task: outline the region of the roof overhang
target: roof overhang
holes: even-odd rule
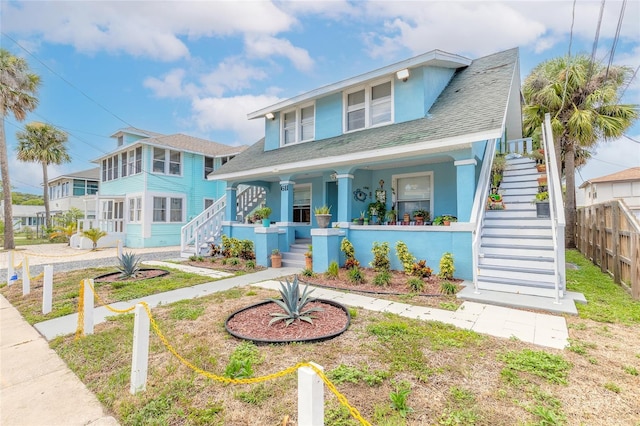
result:
[[[436,154],[445,154],[450,151],[455,151],[471,147],[475,142],[499,138],[502,136],[502,128],[497,128],[487,131],[434,140],[429,140],[408,145],[357,152],[347,155],[332,156],[270,166],[226,174],[218,174],[212,177],[208,177],[209,180],[238,181],[267,180],[277,180],[279,175],[294,174],[303,172],[307,173],[317,171],[381,162],[387,162],[405,160],[412,160],[420,156]]]
[[[472,60],[461,56],[438,50],[434,50],[424,54],[357,76],[316,89],[283,101],[248,114],[248,119],[260,118],[265,116],[265,114],[281,110],[296,104],[332,94],[343,90],[347,88],[361,84],[367,81],[389,75],[406,68],[410,69],[420,66],[430,66],[456,69],[470,65]]]

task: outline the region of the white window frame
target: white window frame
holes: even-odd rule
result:
[[[392,175],[392,186],[395,190],[396,198],[396,208],[398,212],[398,216],[401,217],[400,208],[400,202],[406,202],[417,201],[412,199],[402,199],[400,196],[401,192],[398,186],[398,180],[405,178],[420,177],[422,176],[430,178],[430,183],[429,192],[430,198],[421,199],[424,201],[429,200],[429,212],[432,219],[434,218],[435,205],[434,188],[434,171],[425,171],[423,172],[419,172],[403,174]],[[412,215],[413,212],[407,212]]]
[[[385,79],[377,80],[365,85],[361,85],[343,92],[343,133],[349,133],[364,130],[370,128],[391,124],[394,122],[395,113],[394,110],[394,93],[395,83],[393,78],[389,78]],[[390,83],[390,96],[389,100],[390,108],[390,119],[391,120],[375,124],[371,124],[372,120],[372,107],[382,102],[372,100],[372,88],[386,83]],[[348,98],[350,94],[353,94],[364,90],[364,109],[365,115],[364,120],[365,122],[364,127],[348,130],[348,113],[356,110],[361,109],[360,104],[350,107],[348,104]]]
[[[292,209],[292,214],[291,218],[294,223],[306,224],[310,224],[312,219],[311,218],[311,205],[313,194],[313,189],[311,183],[307,183],[303,184],[295,184],[293,189],[294,193]],[[297,188],[299,190],[304,188],[308,188],[309,192],[309,202],[308,206],[309,210],[309,222],[295,221],[295,210],[297,206],[295,203],[295,192]],[[307,207],[306,203],[305,205],[300,204],[299,206]]]
[[[128,218],[129,223],[142,223],[142,199],[141,195],[136,197],[132,197],[128,199]]]
[[[311,141],[315,139],[316,109],[315,101],[311,103],[304,104],[292,109],[285,110],[280,113],[280,145],[283,146],[293,145],[293,144]],[[285,141],[285,122],[284,118],[285,114],[289,114],[294,113],[294,123],[291,129],[294,135],[294,139],[287,143]],[[306,125],[302,120],[302,110],[311,107],[313,108],[313,115],[312,119],[308,119]],[[312,136],[303,139],[302,135],[304,126],[311,126],[312,130]]]
[[[151,219],[152,223],[156,224],[160,224],[164,223],[168,224],[177,223],[181,223],[185,222],[185,213],[186,197],[183,195],[155,195],[151,197]],[[171,210],[172,204],[171,206],[172,199],[177,199],[181,201],[181,206],[180,210],[181,214],[180,220],[172,220],[171,215],[172,211]],[[155,220],[155,216],[156,208],[155,203],[156,199],[164,199],[164,220]]]
[[[208,180],[207,179],[208,174],[214,171],[215,171],[215,157],[207,156],[203,156],[203,164],[204,180]],[[207,160],[211,160],[211,166],[209,169],[207,166]]]
[[[183,164],[183,156],[181,151],[166,148],[153,147],[151,151],[152,159],[152,167],[151,169],[153,174],[162,174],[172,176],[182,176]],[[163,158],[156,160],[156,150],[165,152]],[[172,161],[171,154],[176,152],[179,156],[178,162]],[[177,173],[173,173],[171,172],[173,164],[178,164],[179,172]],[[160,162],[161,161],[163,170],[161,171],[155,170],[156,166],[156,161]]]

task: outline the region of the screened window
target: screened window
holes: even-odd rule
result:
[[[165,197],[153,197],[153,222],[166,222],[166,201],[167,201]]]
[[[182,199],[180,198],[171,198],[170,201],[170,221],[173,222],[182,222]]]
[[[429,211],[433,219],[433,200],[432,196],[433,190],[433,172],[427,172],[425,173],[415,174],[394,176],[394,185],[397,195],[397,204],[398,216],[401,217],[406,213],[412,215],[415,210],[422,209]]]
[[[174,175],[180,175],[181,173],[181,153],[178,151],[169,150],[169,174]]]
[[[152,172],[157,173],[175,175],[181,175],[181,154],[179,151],[160,149],[162,148],[153,148],[153,161]]]
[[[153,148],[153,167],[152,169],[154,173],[164,173],[165,169],[165,150],[158,148]]]
[[[284,145],[292,143],[307,141],[314,139],[315,135],[315,105],[309,105],[307,106],[282,113],[282,142]]]
[[[391,81],[382,83],[372,86],[368,86],[364,88],[346,95],[346,104],[345,131],[351,131],[392,122],[392,86]]]
[[[294,189],[293,214],[293,222],[304,223],[311,223],[311,185],[302,185],[300,186],[295,186]]]
[[[128,210],[129,222],[140,222],[142,215],[142,210],[141,206],[142,202],[141,197],[129,198],[129,206]]]
[[[205,156],[204,159],[204,179],[207,179],[207,177],[210,173],[214,171],[214,158]]]
[[[121,175],[122,177],[126,177],[128,173],[127,172],[128,165],[127,158],[127,152],[123,152],[121,155]]]

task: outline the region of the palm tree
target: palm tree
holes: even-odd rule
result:
[[[16,120],[23,121],[26,117],[27,112],[33,111],[39,103],[36,94],[40,81],[39,76],[30,72],[27,62],[23,58],[19,58],[13,55],[6,50],[0,48],[0,112],[1,116],[0,123],[0,172],[2,179],[2,184],[4,204],[4,221],[6,225],[4,231],[4,249],[15,249],[13,228],[12,201],[4,123],[4,119],[9,113],[13,114]]]
[[[566,224],[565,241],[568,248],[575,247],[576,202],[575,197],[575,169],[586,163],[589,157],[589,151],[599,140],[610,141],[621,136],[633,123],[639,114],[638,105],[618,103],[620,90],[631,78],[632,70],[626,67],[618,66],[605,67],[595,63],[585,54],[570,58],[564,57],[551,59],[536,66],[526,79],[522,88],[525,102],[524,112],[524,133],[529,136],[534,136],[543,123],[545,113],[549,113],[552,118],[551,122],[556,143],[556,154],[560,176],[564,175],[566,184],[565,207]]]
[[[97,228],[90,228],[90,229],[82,232],[83,236],[88,238],[92,241],[93,245],[92,251],[95,251],[97,248],[97,244],[100,238],[107,235],[107,233]]]
[[[18,132],[17,135],[18,144],[16,148],[18,160],[26,162],[37,162],[42,164],[43,174],[43,191],[45,211],[45,224],[47,228],[51,226],[49,199],[48,174],[47,169],[49,164],[59,164],[70,162],[71,158],[68,153],[66,145],[67,139],[67,134],[57,129],[51,125],[37,122],[26,124],[24,132]]]

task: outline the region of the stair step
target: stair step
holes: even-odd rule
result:
[[[537,185],[536,187],[530,187],[508,188],[501,188],[499,192],[504,196],[502,197],[509,196],[528,196],[530,202],[538,191]]]
[[[522,281],[530,281],[542,284],[554,284],[555,274],[553,270],[541,270],[525,269],[519,270],[515,268],[504,266],[484,265],[478,267],[478,276],[514,280],[521,282]]]
[[[283,257],[282,262],[282,266],[285,267],[290,267],[304,269],[306,266],[304,260],[303,261],[291,260],[287,260],[285,261]]]
[[[480,290],[501,291],[499,292],[515,293],[555,298],[555,286],[550,286],[528,285],[522,281],[514,282],[502,282],[492,278],[482,277],[483,278],[478,277],[478,287]],[[563,297],[563,292],[560,290],[560,297]]]
[[[518,189],[527,189],[534,188],[537,192],[538,185],[536,180],[522,180],[518,181],[508,181],[510,182],[503,181],[500,186],[500,190],[505,191],[513,190]]]
[[[503,225],[506,227],[533,226],[536,227],[551,227],[551,222],[549,218],[533,218],[511,217],[506,217],[502,216],[491,217],[485,216],[484,222],[485,226],[489,226],[494,225],[498,226]]]
[[[529,218],[536,219],[536,210],[534,209],[532,210],[516,210],[512,211],[506,210],[490,210],[486,211],[485,216],[487,218],[495,218],[499,219],[510,218]]]
[[[283,252],[281,253],[282,257],[282,260],[302,261],[304,263],[305,258],[303,253],[293,252]]]
[[[551,235],[535,236],[521,236],[517,234],[510,235],[490,236],[481,236],[481,245],[487,247],[499,245],[507,246],[515,248],[525,247],[538,248],[553,248],[553,241]]]
[[[511,159],[507,160],[505,168],[505,170],[511,170],[519,168],[535,167],[535,163],[536,164],[534,160],[529,158],[521,158],[517,159]]]
[[[552,238],[551,229],[531,227],[526,228],[522,227],[503,227],[493,226],[489,227],[485,226],[482,230],[482,236],[495,237],[508,237],[515,236],[520,238],[525,237],[536,237],[543,236],[546,238]]]
[[[515,210],[519,211],[526,210],[531,210],[536,211],[535,206],[530,203],[516,202],[509,202],[503,201],[506,210]]]
[[[485,267],[490,266],[520,268],[539,270],[554,270],[553,258],[549,257],[535,257],[527,258],[523,256],[517,256],[505,257],[498,255],[481,255],[478,260],[478,267]]]
[[[540,174],[535,167],[527,167],[525,168],[518,168],[514,169],[506,168],[503,173],[503,179],[524,179],[533,177],[537,178]]]
[[[554,255],[553,249],[548,247],[530,246],[525,246],[515,247],[511,245],[491,244],[483,244],[480,248],[480,252],[485,254],[502,255],[528,256],[537,257],[553,257]]]

